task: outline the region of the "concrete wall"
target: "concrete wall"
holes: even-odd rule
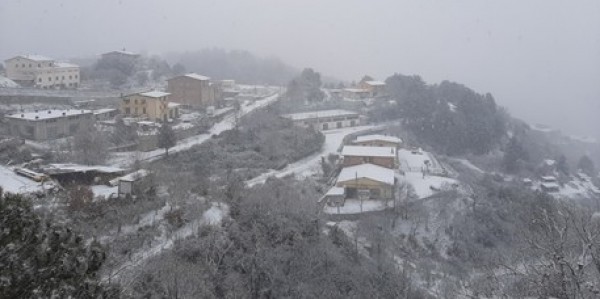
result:
[[[335,129],[339,128],[359,126],[360,124],[360,120],[358,116],[352,117],[347,116],[345,117],[338,117],[318,119],[298,120],[293,121],[295,124],[304,127],[313,127],[314,130],[319,131],[323,131]]]
[[[221,89],[217,84],[213,84],[208,80],[199,80],[184,76],[180,76],[168,80],[168,86],[167,91],[171,94],[169,99],[173,102],[191,106],[197,108],[205,108],[209,106],[217,106],[217,101],[222,98],[222,93]]]
[[[6,118],[10,129],[11,135],[32,140],[51,140],[68,136],[72,136],[82,129],[91,127],[95,121],[92,113],[87,113],[83,114],[75,115],[65,117],[53,118],[49,119],[33,120],[13,118]]]

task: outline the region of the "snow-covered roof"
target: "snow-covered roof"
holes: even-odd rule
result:
[[[98,165],[84,165],[68,163],[66,164],[50,164],[42,169],[49,174],[61,173],[82,172],[94,171],[104,173],[119,173],[124,172],[124,169],[113,167]]]
[[[557,183],[549,182],[543,182],[545,183],[541,183],[540,186],[546,189],[560,189],[560,187]]]
[[[325,195],[328,196],[342,196],[346,193],[344,193],[344,188],[340,187],[335,187],[335,186],[330,189],[329,190]]]
[[[545,159],[544,162],[546,165],[551,166],[555,165],[556,163],[556,161],[551,159]]]
[[[39,62],[48,61],[53,61],[54,59],[45,56],[39,55],[18,55],[18,56],[11,58],[5,61],[16,59],[18,58],[22,58],[30,60]]]
[[[94,115],[96,115],[108,113],[118,110],[115,108],[104,108],[102,109],[93,110]]]
[[[543,176],[541,177],[542,181],[547,182],[556,182],[556,177],[552,176]]]
[[[362,164],[344,168],[340,172],[337,182],[344,182],[354,180],[358,178],[365,178],[384,183],[389,185],[393,185],[395,176],[393,170],[379,166],[371,164]]]
[[[139,93],[139,95],[149,97],[157,98],[164,97],[170,95],[170,93],[159,91],[149,91],[151,92],[147,92]]]
[[[385,84],[385,82],[381,81],[366,81],[365,83],[372,86],[384,86]]]
[[[369,91],[370,90],[355,88],[345,88],[344,91],[346,91],[354,93],[368,93]]]
[[[394,136],[390,136],[378,134],[372,134],[374,135],[370,135],[358,136],[355,141],[356,143],[374,141],[384,141],[398,144],[402,143],[402,139],[399,138]]]
[[[114,54],[120,54],[134,56],[139,56],[139,54],[128,51],[122,50],[115,50],[117,51],[112,51],[104,53],[101,55]]]
[[[173,102],[168,102],[167,106],[170,108],[178,107],[182,105],[181,104]]]
[[[62,110],[54,109],[52,110],[39,110],[36,112],[31,112],[17,113],[6,116],[8,118],[16,119],[37,120],[41,120],[57,118],[65,117],[69,116],[87,114],[92,113],[92,110],[80,110],[72,109]]]
[[[358,116],[358,113],[351,111],[345,110],[336,109],[332,110],[328,110],[316,111],[299,113],[285,114],[281,116],[287,118],[294,120],[300,120],[311,119],[331,117],[340,116]]]
[[[66,68],[79,67],[78,65],[70,63],[64,62],[57,62],[53,64],[55,65],[53,66],[60,68]]]
[[[396,153],[395,148],[391,147],[384,147],[362,146],[344,146],[341,155],[344,156],[355,156],[378,157],[389,157],[393,158],[396,157]]]
[[[206,81],[210,80],[210,77],[205,76],[194,73],[188,73],[190,74],[186,74],[183,76],[190,78],[202,81]]]
[[[131,182],[136,181],[140,179],[149,175],[149,171],[144,169],[141,169],[134,172],[124,176],[117,178],[120,181],[129,181]]]

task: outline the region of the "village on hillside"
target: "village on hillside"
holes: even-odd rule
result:
[[[594,205],[599,202],[598,174],[590,159],[583,156],[577,166],[569,168],[567,158],[547,149],[547,132],[527,128],[535,138],[519,137],[525,130],[498,115],[492,96],[480,95],[463,86],[447,82],[427,87],[418,76],[395,75],[382,82],[366,75],[357,82],[322,83],[319,72],[306,68],[287,84],[257,84],[186,71],[185,67],[122,49],[99,55],[91,65],[83,66],[38,55],[20,55],[4,60],[4,70],[0,75],[0,188],[4,194],[17,194],[31,200],[34,211],[77,226],[88,244],[95,242],[112,249],[98,275],[104,281],[115,281],[127,286],[140,281],[139,273],[155,273],[158,266],[171,267],[166,257],[196,238],[229,228],[233,218],[250,213],[259,220],[272,214],[264,206],[286,213],[301,211],[302,217],[325,224],[316,231],[332,238],[341,233],[351,250],[381,268],[380,257],[388,254],[396,267],[415,280],[415,285],[434,294],[440,293],[448,276],[438,274],[471,247],[462,243],[481,242],[488,246],[497,240],[490,234],[469,234],[473,223],[486,217],[471,214],[488,207],[480,199],[495,196],[502,198],[509,188],[537,198]],[[474,281],[488,274],[479,268],[472,273]],[[275,197],[269,205],[257,204],[263,198]],[[450,278],[462,292],[460,276]],[[429,257],[424,261],[418,259],[424,251]]]

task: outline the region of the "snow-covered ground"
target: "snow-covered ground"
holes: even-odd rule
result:
[[[185,139],[179,140],[175,146],[169,149],[169,153],[174,153],[187,150],[194,146],[202,143],[211,138],[212,135],[217,135],[224,131],[232,129],[235,122],[235,115],[230,114],[221,121],[217,123],[206,133],[189,137]],[[129,152],[114,153],[109,161],[109,165],[128,168],[137,160],[144,161],[151,161],[161,158],[165,153],[165,149],[157,149],[152,151],[144,152],[137,151]],[[254,110],[265,106],[277,100],[280,94],[276,93],[262,99],[254,102],[248,105],[242,105],[242,114],[246,114]]]
[[[423,151],[414,152],[406,149],[401,149],[397,151],[400,164],[400,168],[404,173],[404,175],[400,175],[399,179],[407,182],[413,186],[416,194],[420,198],[425,198],[431,196],[444,187],[459,184],[456,180],[450,178],[428,174],[423,175],[423,170],[428,169],[434,172],[441,172],[441,167],[434,156],[431,153]],[[430,161],[429,167],[426,168],[425,161]]]
[[[450,187],[454,184],[459,184],[456,180],[449,178],[437,176],[427,175],[426,174],[423,178],[423,174],[419,172],[406,172],[404,176],[400,176],[401,179],[411,184],[414,188],[415,192],[419,198],[426,198],[431,196],[437,192],[436,190],[441,190],[446,186]]]
[[[363,212],[380,211],[384,210],[389,207],[393,207],[393,201],[390,200],[387,206],[385,201],[381,200],[367,200],[363,201],[361,210],[361,204],[360,200],[354,199],[346,199],[344,205],[340,207],[332,207],[327,205],[323,208],[324,213],[331,214],[359,214]]]
[[[357,127],[350,127],[333,130],[324,131],[325,139],[324,145],[320,151],[296,162],[290,164],[282,170],[272,170],[259,176],[247,181],[246,184],[249,186],[253,186],[260,183],[264,183],[268,177],[274,176],[279,178],[294,174],[298,177],[303,178],[311,176],[321,171],[320,165],[321,157],[326,157],[330,154],[334,153],[338,153],[338,149],[343,141],[344,137],[350,134],[373,129],[377,126],[359,126]]]
[[[4,191],[12,193],[30,193],[39,192],[44,190],[41,183],[34,181],[22,176],[17,175],[13,170],[5,166],[0,166],[0,186]]]
[[[431,172],[436,173],[441,173],[442,169],[436,158],[430,153],[422,150],[413,151],[405,149],[401,149],[397,151],[398,155],[398,159],[400,163],[400,170],[407,172],[419,172],[423,170],[423,169],[427,169]],[[430,164],[428,166],[426,162]]]
[[[103,197],[106,199],[110,198],[112,196],[116,196],[118,193],[118,186],[110,187],[112,186],[100,185],[94,185],[90,187],[94,195],[94,198]]]
[[[462,164],[466,167],[479,173],[479,174],[483,174],[486,172],[484,171],[470,162],[469,160],[465,159],[461,159],[455,158],[453,160],[458,162]]]
[[[3,76],[0,76],[0,87],[3,88],[16,88],[20,87],[18,84],[11,80]]]

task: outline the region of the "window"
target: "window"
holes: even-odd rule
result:
[[[28,67],[31,68],[32,66],[31,62]]]
[[[48,81],[52,81],[52,78],[50,77],[48,77]]]
[[[143,110],[143,112],[141,113],[146,114],[146,108],[143,108],[142,112]]]
[[[42,77],[38,78],[38,82],[42,82],[42,78],[40,78]]]
[[[130,114],[130,108],[125,108],[125,114]]]
[[[62,76],[62,80],[65,80],[65,76]]]
[[[73,76],[69,75],[69,79],[72,79],[72,77]]]
[[[38,67],[41,67],[41,64],[38,63]]]
[[[55,79],[56,79],[57,82],[59,79],[59,77],[57,75]]]
[[[75,75],[75,79],[79,78],[78,77],[78,75]]]
[[[25,64],[22,64],[22,68],[25,68]]]

